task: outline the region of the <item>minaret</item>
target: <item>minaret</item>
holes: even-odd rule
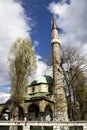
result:
[[[61,65],[60,67],[61,62],[60,53],[60,45],[61,45],[58,34],[58,31],[55,19],[53,17],[52,30],[52,39],[51,41],[52,49],[53,65],[53,71],[54,87],[54,93],[53,91],[55,104],[54,107],[54,121],[68,121],[67,106],[67,104],[64,90],[62,82]]]

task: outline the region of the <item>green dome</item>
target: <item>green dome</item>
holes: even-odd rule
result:
[[[40,76],[34,80],[31,84],[32,85],[42,83],[48,84],[52,84],[53,82],[53,81],[52,77],[47,75],[42,75],[44,76]]]

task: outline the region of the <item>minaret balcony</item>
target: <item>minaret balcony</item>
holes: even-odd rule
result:
[[[57,43],[60,44],[60,39],[52,39],[51,42],[51,44]]]

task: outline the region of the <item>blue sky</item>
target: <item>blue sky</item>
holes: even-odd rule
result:
[[[25,9],[25,13],[27,17],[31,17],[33,19],[31,20],[33,23],[34,24],[30,26],[32,26],[31,37],[33,43],[34,45],[35,41],[39,41],[37,42],[40,43],[38,47],[36,47],[36,53],[40,54],[41,56],[45,56],[48,52],[49,54],[50,48],[51,32],[51,25],[52,15],[48,9],[47,8],[50,2],[54,1],[52,0],[32,0],[32,3],[31,0],[25,0],[27,1],[21,0],[20,0],[21,4],[24,8]],[[47,45],[47,50],[46,48],[44,52],[44,47],[45,49]],[[58,2],[58,0],[55,0],[55,2]]]
[[[43,57],[45,57],[51,50],[50,42],[51,38],[51,22],[53,17],[53,13],[52,13],[48,10],[49,4],[53,2],[57,3],[59,2],[63,3],[62,2],[61,0],[43,0],[45,1],[41,0],[32,0],[32,3],[31,0],[25,0],[27,1],[21,0],[20,1],[25,10],[25,13],[27,17],[31,17],[32,18],[32,22],[35,22],[35,26],[32,27],[31,37],[33,41],[34,44],[34,41],[38,41],[40,43],[38,47],[36,47],[36,53],[40,54]],[[66,0],[65,3],[70,4],[70,0]],[[59,29],[59,33],[61,33],[61,30],[63,29]],[[45,50],[44,52],[44,48],[46,48]]]
[[[4,0],[6,1],[0,0],[0,57],[1,55],[0,62],[0,93],[5,94],[9,92],[9,87],[10,81],[8,71],[9,66],[8,61],[8,54],[13,42],[19,37],[30,37],[32,40],[33,46],[34,46],[38,61],[37,77],[39,75],[50,73],[49,72],[49,70],[47,73],[47,69],[51,66],[49,66],[44,62],[43,58],[51,52],[51,43],[50,45],[51,37],[51,24],[53,15],[55,16],[58,28],[59,33],[59,37],[62,45],[74,46],[78,48],[79,49],[81,53],[87,53],[87,5],[87,0]]]

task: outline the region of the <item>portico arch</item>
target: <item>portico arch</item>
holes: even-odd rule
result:
[[[52,121],[53,119],[53,114],[52,109],[50,105],[47,105],[45,109],[44,116],[44,120],[47,121]]]
[[[37,120],[35,121],[40,120],[40,114],[39,107],[35,104],[31,104],[28,108],[28,120],[32,121],[30,120]]]
[[[18,120],[24,120],[24,113],[23,108],[19,106],[18,109]]]

